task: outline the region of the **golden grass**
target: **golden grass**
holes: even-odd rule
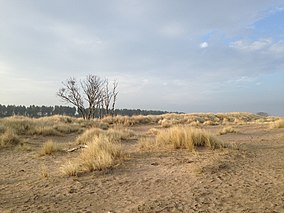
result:
[[[90,172],[95,170],[99,170],[106,169],[111,167],[115,164],[117,160],[121,158],[122,152],[120,144],[115,141],[111,138],[105,135],[100,135],[95,137],[91,141],[87,143],[87,147],[83,149],[78,157],[72,161],[68,162],[61,167],[61,171],[64,175],[71,176],[76,175],[80,172]]]
[[[283,118],[278,120],[277,120],[271,123],[270,126],[271,129],[280,128],[284,128],[284,119]]]
[[[20,140],[17,134],[16,134],[12,131],[10,130],[8,130],[6,131],[0,135],[0,147],[4,147],[11,146],[19,144]]]
[[[173,124],[173,122],[169,120],[165,119],[163,119],[159,121],[159,124],[164,128],[168,128],[172,126]]]
[[[68,134],[81,131],[83,124],[78,122],[75,122],[77,118],[73,118],[65,116],[55,116],[39,118],[32,118],[21,116],[13,116],[1,119],[0,120],[0,133],[9,130],[14,131],[18,135],[34,135],[53,136],[51,135],[58,136],[64,134]]]
[[[60,169],[61,173],[65,176],[77,176],[79,169],[79,164],[75,163],[77,162],[68,161],[60,167]]]
[[[106,130],[102,130],[97,128],[90,128],[92,129],[87,129],[87,130],[77,137],[76,142],[78,144],[86,144],[91,141],[100,136],[100,135],[104,135],[110,138],[111,140],[116,141],[128,140],[135,139],[136,137],[136,135],[134,131],[128,129],[122,128],[115,128]]]
[[[155,128],[152,128],[148,130],[147,133],[149,135],[157,135],[159,131],[159,130]]]
[[[108,129],[105,133],[106,135],[115,141],[129,140],[136,139],[136,135],[135,132],[129,129],[123,128],[114,128],[112,129]]]
[[[60,149],[57,143],[51,140],[48,140],[48,141],[44,143],[39,151],[39,154],[42,155],[50,155],[54,153],[55,152],[60,151]]]
[[[151,148],[156,149],[167,149],[171,150],[180,149],[186,149],[190,151],[194,151],[196,147],[206,147],[212,149],[220,148],[224,146],[222,142],[218,141],[215,137],[203,130],[194,128],[177,126],[164,130],[160,131],[155,138],[156,139],[142,138],[140,141],[140,148],[143,149]]]
[[[236,133],[237,132],[233,127],[229,126],[228,127],[224,127],[224,128],[220,130],[219,134],[222,135],[230,133]]]
[[[48,178],[49,176],[49,174],[48,169],[46,165],[43,165],[40,169],[40,174],[42,178]]]
[[[93,128],[85,130],[82,134],[78,136],[76,140],[76,144],[86,144],[93,140],[94,138],[99,136],[99,135],[103,134],[103,130],[102,130],[98,128]]]

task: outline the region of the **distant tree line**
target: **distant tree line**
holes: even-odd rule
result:
[[[15,115],[33,117],[40,117],[56,115],[65,115],[75,117],[80,117],[80,116],[77,111],[76,107],[62,106],[54,105],[56,106],[37,106],[33,105],[27,106],[3,105],[0,104],[0,117],[6,117]],[[153,110],[130,109],[129,109],[115,109],[114,111],[114,115],[125,115],[129,116],[138,115],[159,115],[167,113],[169,113],[165,111]]]
[[[76,109],[75,107],[63,106],[39,106],[31,105],[27,107],[25,106],[19,105],[21,106],[9,105],[5,106],[0,104],[0,117],[6,117],[16,115],[32,117],[41,117],[55,115],[61,115],[76,116]]]

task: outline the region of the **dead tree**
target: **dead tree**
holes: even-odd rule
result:
[[[117,100],[118,90],[117,92],[118,82],[116,81],[113,82],[112,99],[113,97],[112,106],[112,116],[114,116],[115,112],[115,105]]]
[[[113,95],[113,94],[109,89],[109,83],[107,79],[105,85],[103,92],[103,102],[105,109],[105,114],[108,115],[110,114],[110,108],[111,102]]]
[[[84,120],[85,118],[86,120],[86,111],[84,105],[83,97],[80,92],[80,90],[78,86],[75,78],[69,78],[65,83],[63,82],[61,83],[65,86],[62,88],[58,90],[57,96],[58,96],[66,102],[69,103],[73,104],[77,109],[78,113],[80,113]]]
[[[105,115],[109,115],[110,114],[114,115],[115,106],[117,98],[117,93],[118,95],[117,89],[118,83],[114,80],[112,90],[109,89],[109,80],[103,80],[97,76],[93,75],[88,75],[84,81],[81,81],[79,86],[75,78],[71,78],[66,81],[62,83],[64,87],[60,89],[57,94],[60,98],[64,100],[65,102],[70,103],[76,107],[78,112],[83,118],[88,120],[97,116],[97,117],[101,118]],[[110,111],[110,106],[113,108]]]
[[[100,105],[103,89],[103,84],[104,86],[105,82],[101,80],[98,76],[90,75],[89,74],[86,78],[86,80],[81,82],[81,86],[83,89],[85,96],[85,100],[87,101],[88,105],[87,119],[90,119],[95,117],[95,113],[98,108]]]

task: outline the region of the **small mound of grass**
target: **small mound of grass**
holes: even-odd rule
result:
[[[99,135],[103,134],[103,130],[102,130],[98,128],[90,128],[92,129],[88,129],[82,133],[82,134],[78,136],[76,140],[76,144],[86,144],[93,140],[94,138],[99,136]]]
[[[102,130],[98,128],[90,128],[92,129],[88,129],[79,136],[77,137],[76,142],[78,144],[86,144],[89,142],[93,140],[101,135],[103,135],[109,138],[114,141],[118,141],[134,139],[136,138],[136,134],[131,130],[127,129],[122,129],[116,128],[114,129]]]
[[[229,126],[230,127],[225,127],[221,130],[220,130],[219,134],[222,135],[224,135],[230,133],[236,133],[237,132],[233,127]]]
[[[109,168],[113,166],[116,162],[116,161],[120,159],[122,155],[122,152],[120,144],[105,135],[100,135],[93,138],[91,142],[87,143],[87,147],[83,149],[78,157],[73,160],[68,162],[61,167],[61,172],[66,176],[72,176],[76,175],[81,172],[90,172],[96,170],[101,170]]]
[[[49,140],[43,144],[39,152],[41,156],[42,155],[50,155],[54,153],[55,152],[60,151],[60,149],[58,145],[58,144],[51,140]]]
[[[118,159],[121,155],[121,149],[120,145],[110,140],[110,138],[104,136],[100,136],[96,138],[92,141],[93,142],[87,144],[87,148],[83,149],[79,157],[81,163],[83,168],[87,171],[101,170],[107,168],[111,167],[114,163],[115,159]]]
[[[214,137],[210,134],[204,131],[204,130],[186,127],[173,127],[168,129],[159,132],[154,140],[149,140],[150,145],[145,143],[147,143],[144,138],[141,146],[143,150],[143,148],[148,147],[162,149],[168,149],[172,150],[181,149],[186,149],[190,151],[194,151],[196,147],[206,147],[211,149],[215,149],[223,147],[224,145]]]
[[[106,135],[111,138],[115,141],[129,140],[137,138],[136,137],[136,136],[135,132],[129,129],[121,128],[117,128],[113,129],[110,129],[104,133],[106,134]]]
[[[0,137],[0,146],[2,147],[13,146],[19,144],[20,140],[17,134],[16,134],[12,131],[10,130],[8,130],[4,132]]]
[[[284,128],[284,119],[280,119],[278,120],[277,120],[272,123],[271,122],[270,128],[273,129],[280,128]]]
[[[77,163],[70,161],[66,162],[64,165],[63,164],[60,168],[61,173],[65,176],[77,176],[77,174],[79,170],[79,165]]]

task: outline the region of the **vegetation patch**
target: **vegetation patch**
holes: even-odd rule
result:
[[[280,128],[284,128],[284,119],[281,119],[277,120],[271,123],[270,127],[271,129]]]
[[[50,155],[54,153],[55,152],[60,151],[60,149],[58,145],[58,144],[51,140],[49,140],[43,144],[39,152],[41,156],[42,155]]]
[[[149,148],[168,149],[172,150],[179,149],[186,149],[190,151],[194,151],[198,147],[206,147],[212,149],[220,148],[224,146],[222,142],[218,141],[215,137],[208,133],[203,130],[194,128],[175,126],[177,127],[172,127],[168,129],[159,131],[154,139],[145,138],[141,139],[141,149]]]
[[[116,162],[116,161],[120,159],[122,155],[121,145],[115,141],[111,138],[105,135],[98,135],[100,136],[92,137],[92,141],[88,142],[86,147],[81,152],[79,156],[72,161],[69,161],[61,167],[61,171],[64,175],[71,176],[76,175],[81,172],[90,172],[96,170],[100,170],[109,168],[113,166]]]
[[[1,147],[14,146],[18,144],[19,144],[20,140],[17,134],[16,134],[12,131],[10,130],[8,130],[6,131],[0,135],[0,145]]]
[[[230,133],[236,133],[237,132],[233,127],[229,126],[228,127],[224,127],[224,128],[220,130],[219,134],[222,135]]]

